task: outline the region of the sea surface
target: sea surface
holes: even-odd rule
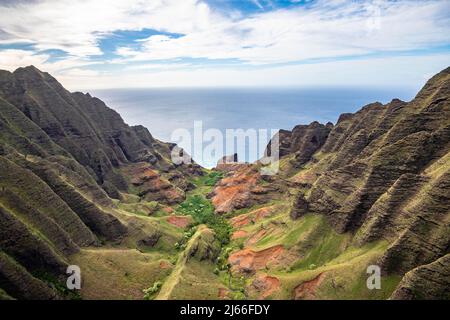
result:
[[[225,129],[275,129],[290,129],[299,124],[308,124],[313,121],[336,123],[340,114],[359,110],[364,105],[377,101],[385,103],[397,98],[407,101],[411,100],[416,92],[414,88],[381,88],[375,89],[353,88],[216,88],[154,88],[150,89],[112,89],[91,91],[90,93],[104,101],[109,107],[119,112],[126,122],[131,125],[141,124],[148,128],[154,137],[163,141],[177,142],[193,154],[194,160],[206,167],[213,167],[226,150],[208,154],[201,154],[194,151],[195,146],[179,139],[172,135],[176,129],[184,128],[193,134],[194,122],[200,120],[204,131],[210,128],[218,129],[225,135]],[[237,150],[241,161],[256,161],[265,151],[255,146],[246,146],[245,151],[241,149]]]

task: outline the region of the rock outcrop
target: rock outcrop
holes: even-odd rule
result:
[[[402,280],[390,298],[396,300],[424,300],[433,299],[450,300],[450,254],[448,254],[443,257],[429,264],[418,267],[408,272]]]
[[[276,135],[279,145],[279,158],[283,157],[287,155],[293,154],[294,158],[291,163],[296,167],[300,167],[309,161],[314,153],[320,149],[326,141],[329,134],[333,127],[332,123],[328,123],[325,125],[321,124],[316,121],[308,125],[297,125],[292,131],[280,130]],[[266,149],[265,153],[267,156],[271,156],[272,141],[270,141]]]
[[[276,197],[281,193],[286,190],[286,185],[279,180],[268,177],[262,176],[258,169],[251,165],[243,165],[230,173],[217,183],[211,194],[209,195],[215,208],[215,212],[219,214],[227,213],[233,210],[251,207],[252,205],[265,203]],[[269,179],[271,183],[262,183],[262,182]]]

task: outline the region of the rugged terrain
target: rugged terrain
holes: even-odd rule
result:
[[[174,145],[158,141],[142,126],[128,127],[117,113],[89,94],[67,92],[52,76],[31,66],[12,72],[0,71],[0,298],[7,299],[375,299],[450,299],[450,67],[434,76],[410,103],[394,99],[389,104],[373,103],[352,114],[343,114],[335,125],[315,122],[279,132],[280,149],[279,172],[272,176],[261,174],[262,163],[248,164],[238,163],[236,155],[225,157],[215,170],[206,170],[195,164],[176,166],[169,160]],[[73,292],[65,288],[66,267],[72,264],[80,266],[82,273],[82,290]],[[366,285],[368,265],[379,265],[382,271],[381,289],[369,290]],[[269,145],[265,156],[271,157]]]

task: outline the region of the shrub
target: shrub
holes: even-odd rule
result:
[[[197,224],[205,224],[215,231],[217,239],[221,242],[222,245],[225,245],[229,243],[231,228],[227,221],[223,217],[219,216],[214,213],[214,208],[211,202],[203,197],[199,195],[195,195],[190,197],[179,206],[178,211],[186,215],[191,215]]]
[[[162,285],[163,284],[159,281],[156,281],[153,285],[153,286],[143,290],[144,295],[144,299],[147,300],[148,300],[155,294],[159,291]]]

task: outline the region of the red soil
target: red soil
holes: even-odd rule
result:
[[[142,194],[145,194],[145,199],[149,201],[160,201],[164,203],[171,204],[183,201],[184,193],[176,188],[169,182],[161,177],[158,172],[152,169],[148,163],[140,162],[127,166],[124,170],[125,174],[131,177],[131,183],[137,187]]]
[[[129,167],[126,173],[132,177],[131,182],[132,184],[137,185],[141,185],[146,181],[158,178],[158,174],[155,170],[151,169],[147,163],[138,163]]]
[[[325,278],[325,274],[321,273],[313,279],[308,281],[306,281],[299,285],[294,289],[294,299],[299,300],[305,300],[314,299],[315,297],[315,293],[317,288]]]
[[[232,174],[232,175],[221,180],[219,184],[214,190],[214,197],[211,199],[217,213],[222,213],[229,212],[234,209],[246,207],[249,201],[251,189],[255,186],[259,177],[258,172],[255,172],[249,168],[244,168]]]
[[[282,245],[277,245],[267,249],[259,251],[255,251],[247,248],[234,253],[230,256],[228,260],[232,267],[232,271],[244,273],[251,273],[258,270],[275,265],[281,260],[285,251]]]
[[[171,268],[171,264],[169,262],[165,261],[161,261],[159,265],[159,268],[162,269],[167,269]]]
[[[232,240],[241,238],[245,238],[248,234],[249,233],[243,230],[237,230],[239,231],[235,231],[232,235],[231,238]]]
[[[219,288],[218,291],[218,297],[221,299],[223,299],[227,297],[229,291],[227,289],[223,288]]]
[[[280,286],[280,280],[277,278],[272,276],[264,275],[260,275],[252,282],[251,289],[256,291],[259,295],[258,294],[258,299],[266,299],[276,291],[279,290]]]
[[[307,183],[312,184],[317,180],[318,176],[318,175],[313,173],[307,172],[303,172],[297,175],[292,178],[292,181],[298,183]]]
[[[252,245],[256,243],[261,239],[267,234],[268,230],[264,229],[262,229],[260,230],[254,234],[247,240],[246,245]]]
[[[192,221],[193,220],[189,217],[185,216],[171,216],[167,218],[167,222],[180,228],[186,228]]]
[[[253,211],[246,214],[243,214],[235,217],[230,220],[231,225],[235,228],[237,228],[245,226],[249,224],[253,221],[253,222],[257,222],[273,213],[274,209],[274,206],[270,206],[268,207],[264,207]]]
[[[173,213],[174,212],[173,208],[169,207],[166,207],[162,209],[163,211],[169,214]]]

